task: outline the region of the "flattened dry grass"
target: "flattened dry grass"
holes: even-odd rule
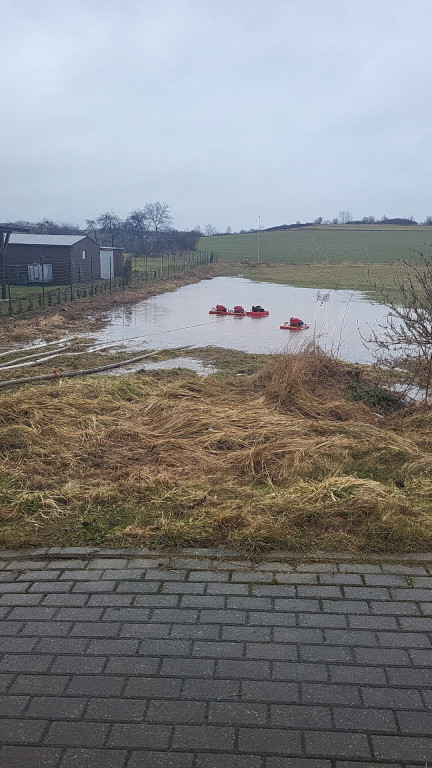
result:
[[[0,538],[2,546],[83,544],[179,546],[227,544],[249,552],[278,547],[302,551],[337,549],[356,551],[424,551],[432,546],[432,465],[431,410],[421,406],[405,408],[380,418],[364,403],[347,399],[350,369],[312,349],[301,354],[271,358],[257,373],[239,378],[214,376],[201,379],[191,372],[142,374],[121,378],[89,377],[3,392],[0,399]]]

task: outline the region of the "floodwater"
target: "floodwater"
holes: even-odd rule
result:
[[[116,310],[110,313],[108,324],[96,336],[95,348],[104,345],[126,348],[131,351],[146,349],[192,348],[209,345],[255,353],[276,353],[296,350],[306,343],[314,340],[325,350],[346,361],[366,363],[373,361],[372,346],[366,342],[378,322],[384,324],[389,310],[385,306],[368,301],[358,292],[309,289],[263,282],[255,282],[239,277],[218,277],[180,288]],[[230,308],[239,303],[249,311],[253,304],[260,304],[271,312],[268,317],[262,318],[216,316],[207,314],[219,302]],[[281,330],[280,326],[292,315],[299,317],[310,326],[309,330],[295,332]]]

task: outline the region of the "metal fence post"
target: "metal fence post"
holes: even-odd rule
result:
[[[9,311],[9,315],[12,315],[13,313],[12,303],[11,296],[11,287],[9,282],[8,284],[8,293]]]

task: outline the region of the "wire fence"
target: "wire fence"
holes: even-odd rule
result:
[[[159,282],[180,277],[191,270],[217,262],[217,253],[213,251],[192,251],[172,254],[162,254],[158,256],[134,256],[123,254],[119,257],[105,259],[102,263],[102,257],[91,257],[87,260],[85,272],[82,268],[72,270],[70,264],[52,256],[22,264],[18,270],[16,264],[10,262],[6,264],[6,273],[8,277],[2,288],[3,297],[0,301],[0,317],[16,315],[31,312],[40,312],[47,308],[82,299],[97,297],[118,291],[138,289],[150,282]]]

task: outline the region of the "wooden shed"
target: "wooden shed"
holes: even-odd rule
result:
[[[86,235],[64,235],[18,234],[10,234],[6,258],[6,280],[12,284],[39,284],[43,282],[48,284],[57,285],[72,283],[85,283],[100,279],[101,275],[100,246],[96,241]]]

